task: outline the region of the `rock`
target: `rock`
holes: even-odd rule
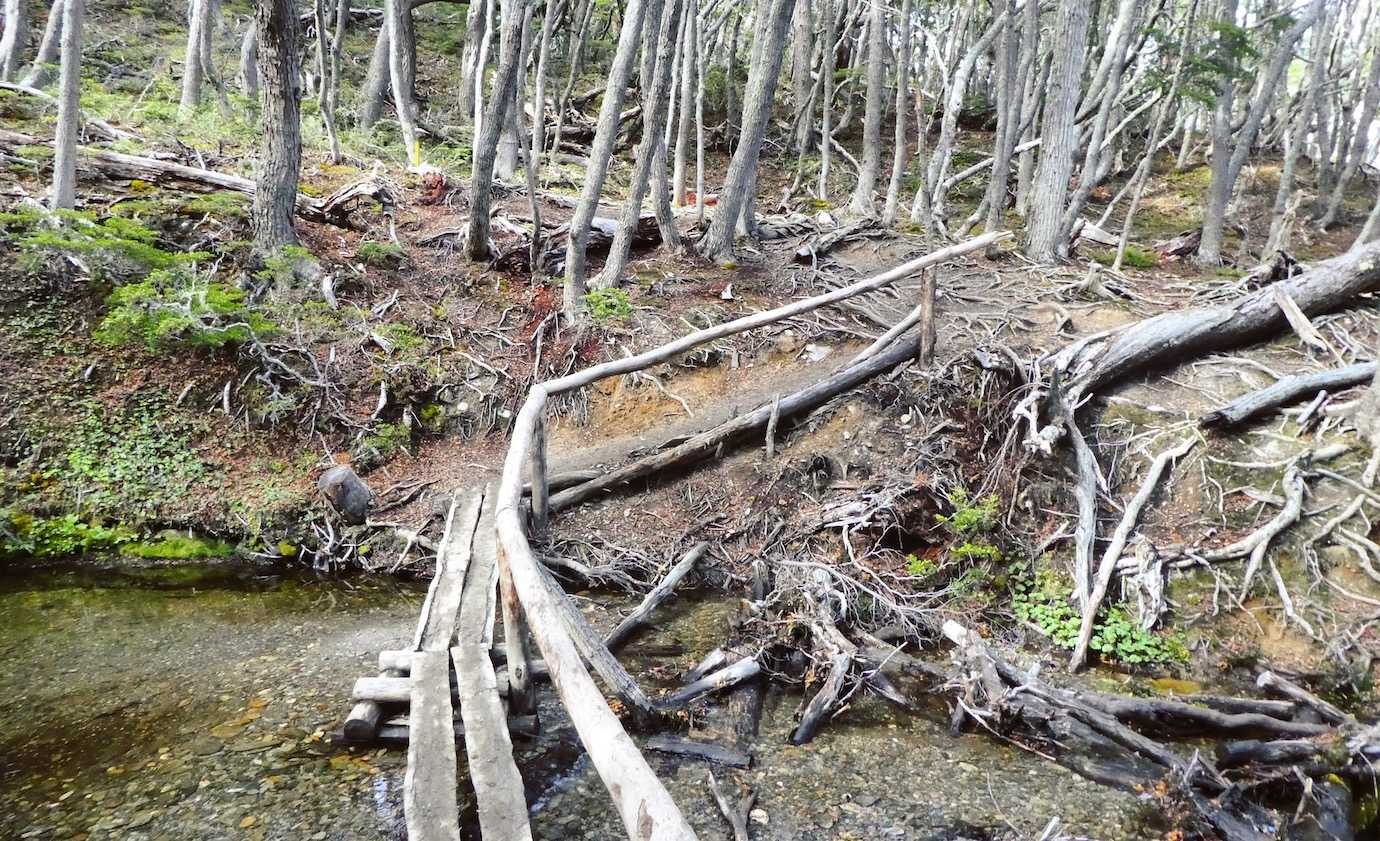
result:
[[[366,483],[347,465],[337,465],[324,472],[318,481],[318,491],[325,496],[335,510],[346,523],[357,525],[365,522],[373,497],[372,492]]]
[[[755,808],[750,811],[749,816],[751,822],[757,824],[765,826],[769,825],[769,818],[768,813],[763,809],[759,808]]]
[[[209,756],[220,752],[223,748],[223,744],[220,740],[208,737],[204,737],[196,740],[191,745],[191,749],[194,754],[198,756]]]

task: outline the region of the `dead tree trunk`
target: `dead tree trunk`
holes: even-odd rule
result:
[[[744,102],[742,131],[730,162],[718,206],[708,231],[699,245],[700,254],[722,263],[731,259],[736,228],[744,207],[749,204],[748,188],[756,182],[756,172],[783,58],[782,48],[795,0],[761,0],[766,16],[760,32],[763,39],[759,61],[750,68]]]
[[[881,133],[884,104],[886,36],[886,19],[883,2],[878,1],[868,3],[870,14],[868,28],[866,105],[864,119],[863,153],[856,186],[850,201],[849,212],[860,217],[875,216],[876,210],[873,198],[881,160]]]
[[[526,0],[505,0],[510,8],[504,18],[503,48],[489,103],[474,150],[471,184],[471,209],[464,246],[469,259],[478,261],[491,257],[490,237],[490,214],[491,192],[500,133],[507,128],[506,116],[515,99]]]
[[[1373,42],[1374,48],[1371,52],[1369,73],[1362,101],[1359,119],[1355,123],[1347,157],[1329,196],[1325,210],[1318,224],[1320,228],[1325,230],[1335,224],[1339,216],[1346,190],[1363,162],[1371,141],[1371,129],[1380,101],[1380,42]]]
[[[637,46],[641,38],[645,11],[645,0],[631,0],[625,9],[617,48],[609,74],[609,81],[602,103],[594,140],[591,146],[586,177],[579,203],[571,220],[566,259],[566,275],[563,304],[566,317],[577,319],[583,310],[586,291],[586,246],[590,225],[595,215],[617,133],[621,109],[637,55]]]
[[[178,115],[180,120],[188,118],[200,104],[202,82],[203,64],[201,60],[202,50],[202,29],[208,25],[209,0],[192,0],[188,5],[188,26]]]
[[[414,81],[412,71],[414,59],[410,52],[415,46],[411,37],[411,8],[407,0],[385,0],[385,24],[388,30],[388,75],[404,144],[409,162],[413,167],[421,164],[421,153],[417,133],[415,103],[412,94]]]
[[[634,157],[633,172],[617,230],[597,287],[613,287],[620,285],[633,237],[639,227],[642,205],[647,189],[652,166],[657,160],[656,150],[664,144],[663,128],[667,117],[667,102],[671,81],[671,68],[682,0],[648,0],[648,21],[654,17],[659,20],[655,51],[651,52],[652,41],[647,43],[647,53],[654,57],[648,96],[644,98],[642,137]]]
[[[65,6],[65,0],[52,0],[40,44],[33,63],[20,84],[37,88],[45,87],[51,79],[52,65],[59,60],[61,32]]]
[[[1054,58],[1041,123],[1041,144],[1032,193],[1024,251],[1028,258],[1041,262],[1052,262],[1058,257],[1061,222],[1071,176],[1077,133],[1074,121],[1079,99],[1089,23],[1089,6],[1082,0],[1060,0],[1055,30]]]
[[[259,95],[258,43],[257,28],[255,21],[251,18],[241,39],[238,82],[241,93],[251,99],[257,99]]]
[[[300,113],[300,64],[298,45],[298,17],[292,0],[260,0],[256,8],[256,23],[261,54],[260,85],[262,91],[263,135],[251,219],[256,250],[263,255],[274,255],[287,246],[296,246],[299,242],[293,227],[301,158]]]
[[[28,0],[4,0],[4,30],[0,37],[0,82],[14,81],[28,37]]]
[[[80,101],[80,70],[82,50],[82,31],[85,0],[65,0],[63,9],[62,40],[58,120],[56,130],[51,205],[54,209],[73,209],[75,205],[77,141],[81,130]]]

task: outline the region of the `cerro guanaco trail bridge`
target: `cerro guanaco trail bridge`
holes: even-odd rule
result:
[[[533,676],[546,673],[607,790],[630,838],[636,841],[687,841],[696,835],[590,676],[587,661],[634,718],[651,718],[655,708],[541,564],[528,541],[528,533],[546,530],[551,510],[574,505],[642,475],[630,468],[615,470],[552,496],[547,469],[544,415],[548,398],[678,358],[699,345],[797,316],[887,286],[927,268],[998,242],[1011,234],[994,232],[942,249],[846,287],[701,330],[644,353],[595,366],[532,387],[517,415],[499,486],[460,492],[451,502],[433,579],[409,650],[380,652],[378,676],[357,680],[343,735],[350,741],[406,741],[409,752],[403,798],[410,841],[459,841],[456,743],[463,740],[482,836],[487,841],[525,841],[532,838],[522,780],[513,756],[510,732],[530,732],[535,729]],[[647,470],[671,469],[767,420],[815,408],[837,394],[902,361],[906,349],[880,350],[902,332],[894,331],[829,378],[695,437],[650,459]],[[386,708],[408,705],[406,717],[385,718]],[[494,648],[498,617],[503,623],[502,648]],[[536,642],[542,660],[529,656],[528,638]]]

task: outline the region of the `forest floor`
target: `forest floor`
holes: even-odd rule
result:
[[[141,563],[237,554],[278,567],[307,565],[329,520],[313,489],[323,468],[349,460],[375,490],[374,524],[346,533],[345,566],[424,573],[431,561],[399,532],[439,533],[438,509],[455,489],[495,479],[509,422],[531,383],[658,345],[696,328],[844,285],[925,252],[925,238],[912,227],[844,246],[809,265],[793,261],[798,237],[742,248],[737,265],[717,266],[661,249],[638,250],[628,268],[627,298],[583,332],[558,326],[559,282],[464,262],[449,235],[466,217],[467,144],[438,140],[427,147],[439,178],[404,171],[394,123],[346,135],[347,163],[325,164],[317,122],[310,120],[302,191],[319,196],[372,171],[392,180],[401,198],[393,220],[371,206],[355,213],[361,231],[302,224],[303,243],[335,278],[336,307],[248,259],[245,199],[150,184],[83,180],[78,217],[56,231],[38,223],[32,202],[45,188],[46,146],[21,149],[1,190],[0,259],[13,268],[0,290],[0,516],[5,555],[26,563],[80,555]],[[584,563],[594,574],[568,582],[604,625],[627,601],[611,590],[642,590],[666,563],[700,539],[714,546],[700,576],[709,592],[744,593],[754,558],[769,558],[788,590],[821,563],[859,583],[851,619],[879,631],[895,624],[930,640],[942,618],[962,617],[1023,658],[1059,671],[1069,642],[1068,573],[1073,512],[1071,464],[1033,460],[1014,437],[1016,384],[1002,359],[1034,360],[1084,336],[1163,312],[1225,301],[1243,291],[1249,251],[1263,240],[1279,164],[1262,160],[1247,168],[1227,250],[1236,260],[1216,273],[1162,258],[1105,279],[1104,293],[1083,288],[1089,249],[1072,266],[1032,267],[1013,254],[962,259],[939,269],[936,361],[881,377],[783,429],[772,459],[761,445],[729,450],[709,465],[627,489],[559,515],[543,553]],[[1172,575],[1167,628],[1109,648],[1083,684],[1149,697],[1208,689],[1246,694],[1256,665],[1287,670],[1352,710],[1373,706],[1379,588],[1364,553],[1310,537],[1356,491],[1341,480],[1312,482],[1304,518],[1272,556],[1309,629],[1287,619],[1272,584],[1236,603],[1240,562]],[[607,382],[560,404],[551,444],[554,471],[614,465],[814,382],[839,367],[915,304],[917,280],[708,348],[645,375]],[[777,837],[912,837],[915,799],[853,800],[837,787],[913,789],[918,755],[956,779],[945,820],[982,821],[1019,806],[1022,790],[1010,775],[983,794],[987,765],[1013,764],[1014,749],[937,746],[942,726],[933,716],[894,721],[875,698],[859,699],[808,749],[784,749],[795,695],[778,696],[763,725],[774,746],[757,781]],[[1113,512],[1137,487],[1148,461],[1195,430],[1200,415],[1279,376],[1371,358],[1380,311],[1370,297],[1345,311],[1314,319],[1322,347],[1293,335],[1123,385],[1089,411]],[[1338,442],[1350,449],[1327,466],[1355,478],[1368,454],[1355,432],[1336,422],[1301,430],[1294,414],[1280,413],[1234,434],[1208,433],[1162,485],[1139,530],[1151,545],[1221,546],[1257,528],[1278,511],[1285,464],[1299,454]],[[248,123],[201,111],[190,125],[176,122],[168,48],[180,30],[153,7],[121,43],[98,38],[89,53],[111,71],[83,102],[86,110],[143,136],[125,150],[243,174],[258,140]],[[276,374],[232,343],[178,322],[170,338],[142,319],[153,303],[213,299],[232,318],[253,318],[292,364],[325,373],[320,386]],[[1159,167],[1133,233],[1142,250],[1198,225],[1208,170],[1197,158],[1182,173]],[[660,685],[732,633],[722,600],[709,599],[709,620],[668,619],[683,657],[639,672]],[[1290,251],[1306,263],[1345,251],[1375,192],[1367,182],[1348,194],[1344,223],[1323,234],[1300,227]],[[576,818],[602,838],[597,786],[585,767],[552,796],[550,837]],[[408,610],[384,608],[311,684],[318,695],[371,652]],[[1135,802],[1078,782],[1089,810],[1078,830],[1106,839]],[[0,90],[4,126],[46,137],[51,116],[31,97]],[[1032,759],[1027,772],[1055,815],[1067,775]],[[820,779],[842,753],[854,769],[813,805],[800,778]],[[775,195],[790,178],[795,159],[767,160],[762,194]],[[551,166],[547,188],[558,198],[579,187],[578,169]],[[497,212],[522,227],[529,207],[517,189],[501,196]],[[708,808],[698,771],[678,764],[670,772]],[[291,722],[299,747],[327,718],[322,699],[311,722]],[[982,189],[970,181],[951,197],[960,218]],[[423,64],[422,90],[436,92],[447,66]],[[991,144],[968,132],[956,167]],[[554,198],[541,209],[550,226],[570,213]],[[725,150],[714,149],[707,184],[721,180]],[[354,767],[353,796],[364,796],[370,772]],[[1121,623],[1136,597],[1113,592]],[[627,167],[618,162],[609,192],[617,194]],[[1112,191],[1094,192],[1094,219]],[[349,53],[368,55],[363,31]],[[201,675],[198,688],[235,674]],[[300,634],[330,633],[312,619]],[[60,664],[32,659],[35,674]],[[230,775],[255,775],[247,760]],[[50,687],[31,697],[52,704]]]

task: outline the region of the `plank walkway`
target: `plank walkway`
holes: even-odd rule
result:
[[[498,570],[493,508],[496,498],[492,488],[459,495],[452,503],[437,560],[437,571],[422,607],[414,642],[411,668],[408,755],[403,797],[409,841],[458,841],[460,834],[457,801],[456,738],[450,676],[453,663],[469,775],[477,797],[481,836],[488,841],[530,841],[531,835],[522,780],[513,757],[507,710],[490,657],[497,611]]]

